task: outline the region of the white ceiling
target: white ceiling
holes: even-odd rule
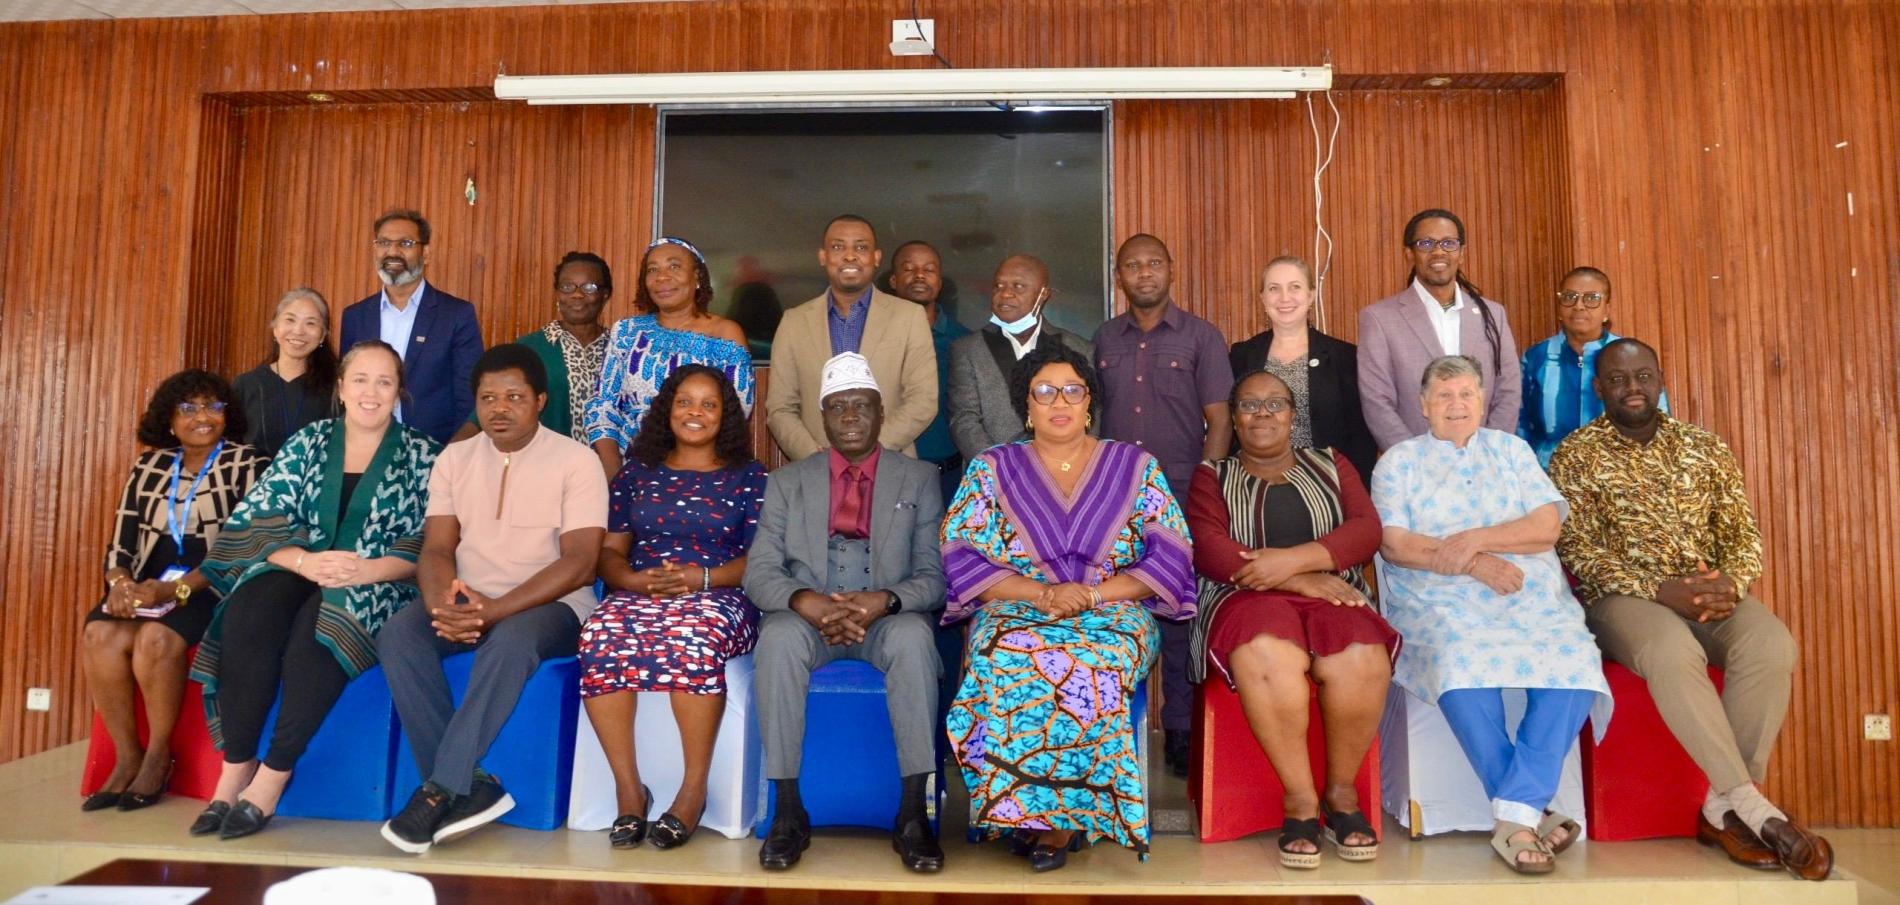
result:
[[[412,9],[555,5],[612,2],[650,2],[645,0],[463,0],[0,0],[0,21],[178,17],[357,11],[384,11]]]

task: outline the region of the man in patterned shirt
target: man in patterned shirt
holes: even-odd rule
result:
[[[1550,475],[1571,506],[1557,546],[1563,561],[1579,581],[1578,596],[1588,604],[1587,622],[1607,656],[1643,676],[1665,722],[1711,782],[1698,822],[1698,839],[1722,846],[1736,863],[1767,869],[1783,866],[1804,879],[1825,880],[1834,859],[1828,842],[1797,825],[1764,797],[1758,787],[1788,708],[1796,647],[1786,627],[1749,589],[1761,575],[1761,540],[1733,454],[1717,436],[1658,410],[1664,379],[1654,350],[1637,340],[1619,339],[1601,350],[1593,384],[1606,413],[1567,437],[1551,458]],[[1719,694],[1706,673],[1711,660],[1725,670],[1725,688]]]

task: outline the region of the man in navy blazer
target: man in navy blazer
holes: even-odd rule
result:
[[[473,410],[472,370],[484,349],[474,305],[433,287],[423,277],[432,232],[427,220],[414,210],[391,210],[377,219],[373,227],[373,260],[384,290],[346,307],[342,316],[341,343],[345,351],[359,341],[380,339],[392,346],[403,359],[406,400],[398,404],[397,419],[446,444]]]

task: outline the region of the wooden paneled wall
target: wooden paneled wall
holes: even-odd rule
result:
[[[1679,413],[1721,432],[1741,457],[1768,542],[1766,579],[1757,590],[1793,628],[1804,655],[1790,718],[1768,782],[1772,793],[1810,822],[1892,826],[1900,822],[1900,763],[1891,744],[1860,740],[1860,714],[1900,707],[1900,313],[1900,174],[1900,7],[1885,0],[1456,0],[1106,0],[924,0],[946,55],[959,66],[1334,64],[1342,77],[1340,153],[1325,183],[1337,249],[1326,309],[1331,330],[1352,336],[1352,311],[1398,286],[1394,234],[1411,208],[1441,202],[1468,213],[1474,275],[1508,303],[1524,343],[1552,326],[1540,300],[1564,263],[1595,263],[1616,278],[1618,327],[1660,346]],[[189,358],[244,365],[261,352],[255,338],[202,328],[309,278],[342,303],[369,289],[362,225],[384,203],[424,204],[443,229],[435,269],[448,287],[517,307],[515,330],[544,299],[549,255],[583,244],[626,258],[646,231],[652,152],[636,113],[585,110],[524,119],[505,113],[396,108],[440,153],[419,157],[414,136],[336,141],[319,113],[261,107],[316,89],[361,102],[478,100],[494,75],[678,70],[917,67],[931,61],[887,57],[888,19],[910,12],[905,0],[712,0],[708,2],[1,25],[0,37],[0,393],[0,759],[45,749],[78,736],[86,708],[74,653],[80,611],[94,599],[109,510],[133,451],[130,426],[150,389]],[[1116,235],[1147,229],[1169,237],[1185,271],[1182,298],[1236,336],[1257,328],[1251,270],[1272,251],[1308,248],[1310,145],[1280,143],[1305,117],[1294,105],[1126,105],[1117,109]],[[224,195],[255,157],[273,179],[331,183],[335,195],[245,222],[246,199]],[[1478,90],[1395,96],[1358,90],[1414,86],[1435,75]],[[267,155],[248,147],[256,116],[270,119],[266,136],[305,136]],[[1489,145],[1507,155],[1516,172],[1478,169],[1464,149]],[[27,686],[55,689],[52,715],[19,709]],[[472,165],[478,190],[509,205],[458,201]],[[507,205],[522,223],[486,220]],[[370,105],[341,116],[391,116]],[[477,145],[450,153],[449,135]]]

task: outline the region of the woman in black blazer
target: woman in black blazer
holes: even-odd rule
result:
[[[1364,475],[1370,476],[1376,457],[1376,445],[1364,421],[1358,388],[1356,346],[1316,330],[1307,320],[1314,300],[1311,268],[1299,257],[1285,256],[1272,259],[1263,271],[1260,299],[1270,323],[1269,329],[1230,347],[1230,362],[1236,381],[1259,370],[1273,371],[1293,389],[1296,403],[1293,445],[1337,449]]]

